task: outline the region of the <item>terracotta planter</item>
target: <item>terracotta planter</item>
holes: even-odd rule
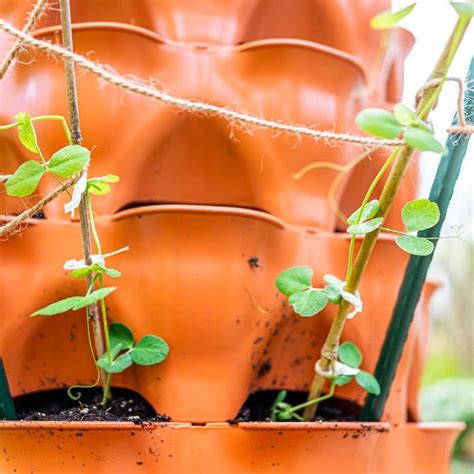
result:
[[[329,272],[342,277],[345,271],[348,240],[345,234],[315,233],[291,226],[265,213],[241,209],[175,205],[144,207],[97,219],[104,250],[109,251],[128,245],[131,250],[114,258],[113,264],[123,272],[118,291],[107,299],[109,318],[128,324],[137,336],[153,332],[165,338],[171,346],[170,357],[159,366],[130,370],[114,378],[115,385],[130,388],[140,393],[159,411],[170,415],[174,421],[221,421],[234,417],[251,391],[284,388],[305,391],[312,376],[314,363],[334,315],[333,305],[315,318],[303,318],[293,315],[274,286],[275,277],[286,267],[309,263],[315,270],[314,284],[322,284],[322,275]],[[83,292],[82,282],[67,278],[62,266],[65,260],[81,255],[78,223],[45,220],[36,222],[21,236],[14,236],[0,245],[0,257],[4,268],[2,333],[4,361],[14,395],[94,380],[94,364],[84,357],[86,349],[84,315],[75,313],[49,318],[28,318],[29,314],[53,301]],[[361,288],[365,307],[355,324],[349,321],[344,337],[357,343],[364,354],[364,368],[373,371],[408,257],[388,238],[384,237],[378,244]],[[414,327],[406,346],[385,415],[386,419],[401,421],[406,419],[409,376],[412,370],[414,346],[421,336]],[[361,403],[365,394],[354,383],[338,391],[339,396]],[[28,298],[24,298],[18,284],[28,280]],[[416,318],[426,320],[424,299]]]
[[[276,137],[274,131],[260,130],[251,135],[238,127],[233,131],[225,120],[182,113],[155,101],[129,94],[112,85],[103,85],[93,74],[83,73],[78,76],[81,117],[84,145],[94,149],[91,170],[94,175],[114,173],[122,177],[122,185],[113,193],[96,202],[97,212],[112,213],[132,202],[154,202],[228,205],[260,209],[282,218],[290,223],[334,230],[335,218],[326,197],[335,172],[323,168],[300,181],[293,180],[294,173],[315,160],[344,165],[360,152],[360,147],[345,144],[330,146],[323,142],[280,135]],[[272,40],[249,43],[244,46],[204,49],[169,44],[146,30],[113,24],[76,25],[74,39],[75,49],[114,67],[118,72],[159,79],[167,91],[182,97],[197,98],[274,118],[306,124],[318,123],[320,129],[355,130],[354,117],[360,107],[365,74],[356,59],[342,52],[309,42]],[[30,53],[21,58],[35,61],[26,65],[17,65],[6,82],[1,84],[2,106],[0,121],[6,122],[21,109],[32,115],[53,114],[67,115],[65,96],[56,92],[64,88],[64,73],[62,64],[40,53]],[[14,130],[0,136],[0,145],[4,150],[4,172],[10,172],[31,155],[20,147]],[[38,125],[39,140],[47,155],[65,144],[61,127],[43,123]],[[62,211],[66,196],[51,203],[45,210],[47,216],[67,218]],[[1,209],[16,213],[26,205],[18,200],[5,202],[2,195]],[[58,185],[54,179],[45,179],[38,192],[47,192]],[[41,37],[53,40],[53,34],[44,32]],[[31,91],[20,95],[20,90]]]
[[[363,0],[356,3],[350,0],[341,0],[330,2],[326,0],[299,0],[296,4],[291,0],[226,0],[217,2],[213,0],[171,2],[167,0],[123,0],[118,3],[113,0],[97,2],[89,0],[71,0],[73,22],[108,21],[130,24],[148,29],[174,41],[207,45],[233,45],[258,40],[273,38],[287,38],[308,40],[342,50],[360,58],[371,73],[372,95],[381,100],[396,100],[401,96],[402,88],[403,62],[413,43],[413,36],[400,28],[389,33],[372,30],[369,23],[372,16],[390,7],[390,0],[377,1]],[[32,1],[20,0],[14,4],[0,6],[0,16],[20,26],[23,22]],[[59,9],[52,9],[39,21],[39,27],[60,25]]]
[[[0,422],[0,446],[4,453],[0,459],[0,471],[7,472],[49,474],[69,472],[82,473],[155,473],[159,471],[168,474],[200,473],[239,474],[243,472],[276,473],[296,473],[321,472],[365,474],[398,474],[402,472],[440,474],[448,474],[450,454],[456,436],[462,428],[462,423],[408,424],[393,428],[384,423],[300,423],[296,424],[274,423],[242,423],[237,426],[216,423],[203,426],[193,426],[189,424],[153,424],[142,427],[126,423],[72,423]]]

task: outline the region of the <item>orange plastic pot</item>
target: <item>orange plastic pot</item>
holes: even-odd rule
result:
[[[4,472],[47,474],[70,472],[79,473],[154,473],[158,471],[168,474],[198,473],[237,474],[244,472],[275,473],[296,473],[321,472],[365,474],[382,474],[417,473],[448,474],[450,455],[456,436],[462,429],[462,423],[407,424],[396,427],[383,423],[241,423],[237,426],[216,423],[199,426],[175,423],[146,425],[142,427],[126,423],[108,423],[0,422],[0,446],[4,453],[0,459],[0,469]]]
[[[103,84],[91,73],[81,73],[77,78],[84,145],[93,149],[91,175],[118,174],[123,181],[115,192],[97,201],[96,208],[99,213],[113,213],[132,202],[182,203],[228,205],[260,209],[282,218],[290,223],[334,230],[336,220],[326,196],[335,174],[333,170],[321,169],[300,181],[293,179],[293,174],[314,160],[346,165],[361,149],[348,143],[334,146],[308,138],[292,137],[269,130],[258,130],[250,136],[246,130],[220,119],[181,113],[156,101],[130,94],[110,84]],[[354,118],[361,105],[365,78],[363,69],[356,59],[342,52],[309,42],[272,40],[249,43],[243,46],[206,49],[174,45],[143,29],[112,24],[86,24],[75,27],[74,42],[77,51],[114,67],[119,73],[157,78],[168,92],[183,97],[200,99],[271,118],[306,124],[317,123],[319,128],[343,131],[355,131]],[[0,121],[6,123],[21,109],[33,115],[52,114],[67,115],[66,97],[56,91],[65,89],[63,65],[39,52],[30,52],[22,57],[29,65],[17,64],[6,82],[0,84],[3,99]],[[5,150],[2,168],[7,174],[32,155],[18,144],[15,130],[0,135],[0,147]],[[65,144],[62,127],[43,122],[37,125],[40,144],[48,155]],[[51,203],[45,210],[47,217],[64,217],[63,208],[66,196]],[[24,208],[25,204],[10,200],[0,200],[0,208],[12,213]],[[38,192],[51,191],[58,184],[52,179],[45,179]],[[53,40],[58,30],[44,31],[40,37]]]
[[[388,33],[370,29],[370,19],[379,12],[390,8],[390,0],[376,1],[362,0],[355,3],[350,0],[329,1],[325,0],[300,0],[296,3],[291,0],[226,0],[217,2],[213,0],[171,2],[167,0],[123,0],[118,3],[113,0],[97,2],[89,0],[71,0],[72,19],[75,23],[95,21],[110,21],[136,25],[156,32],[174,41],[210,45],[233,45],[258,40],[273,38],[288,38],[308,40],[342,50],[360,58],[371,72],[373,92],[380,99],[397,99],[401,94],[403,61],[413,42],[411,34],[399,29]],[[21,25],[31,4],[30,0],[23,0],[0,8],[0,16]],[[40,28],[60,24],[59,8],[49,10],[39,23]]]
[[[114,378],[114,384],[137,391],[151,403],[157,411],[170,415],[174,421],[222,421],[234,417],[250,393],[256,390],[279,389],[307,390],[313,374],[313,367],[335,314],[335,307],[331,305],[315,318],[302,318],[294,315],[274,286],[274,280],[284,268],[307,263],[315,269],[314,284],[320,286],[325,272],[342,277],[345,273],[349,239],[345,234],[315,233],[291,226],[265,213],[241,209],[175,205],[143,207],[96,219],[105,253],[129,245],[130,252],[116,256],[110,264],[124,272],[120,281],[108,281],[107,285],[118,285],[118,290],[107,299],[109,318],[130,325],[137,338],[148,333],[158,334],[168,341],[171,351],[167,360],[157,366],[131,369]],[[81,253],[78,223],[47,220],[34,222],[22,236],[14,236],[0,245],[0,255],[4,271],[1,284],[3,309],[1,338],[2,356],[14,395],[94,381],[96,374],[93,363],[89,358],[85,333],[84,315],[72,312],[54,317],[27,317],[34,311],[56,300],[84,292],[83,283],[68,277],[62,267],[65,260],[79,257]],[[365,311],[347,325],[342,339],[355,341],[364,354],[364,368],[373,371],[408,259],[390,238],[384,236],[377,246],[361,287]],[[410,333],[384,417],[396,423],[406,419],[409,376],[412,371],[414,346],[422,335],[416,325]],[[338,390],[338,396],[361,403],[365,393],[353,383]],[[424,299],[415,319],[427,318]],[[28,282],[28,298],[24,298],[24,287],[18,282]]]

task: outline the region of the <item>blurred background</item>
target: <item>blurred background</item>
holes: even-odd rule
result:
[[[442,236],[456,235],[460,225],[463,230],[460,239],[452,238],[440,240],[430,270],[430,278],[442,284],[433,299],[430,310],[431,320],[430,352],[423,379],[422,406],[423,420],[458,420],[468,423],[468,428],[459,439],[453,461],[453,474],[474,473],[474,356],[473,352],[474,332],[474,288],[473,203],[474,199],[473,184],[474,168],[473,161],[474,141],[472,138],[444,226]],[[412,104],[416,92],[426,75],[434,66],[437,56],[434,52],[440,51],[456,20],[455,12],[446,0],[419,0],[414,10],[400,25],[412,32],[416,38],[416,43],[405,64],[405,82],[403,103]],[[453,118],[458,90],[456,84],[448,83],[438,105],[431,117],[439,140],[444,143],[446,139],[446,130]],[[471,24],[468,34],[452,66],[450,75],[464,79],[474,50],[474,28]],[[421,197],[428,197],[440,156],[430,153],[424,153],[421,158]],[[411,4],[414,0],[392,0],[393,9],[397,10]]]

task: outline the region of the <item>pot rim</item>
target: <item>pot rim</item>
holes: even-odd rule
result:
[[[196,51],[201,50],[209,53],[230,52],[238,53],[266,47],[292,46],[305,48],[340,60],[347,63],[356,70],[361,75],[364,82],[367,86],[368,80],[368,73],[366,68],[362,62],[355,56],[338,49],[319,43],[307,40],[290,38],[275,38],[250,41],[239,45],[218,45],[203,43],[182,42],[173,40],[165,37],[155,32],[139,26],[116,22],[102,21],[88,22],[75,23],[71,26],[73,31],[84,31],[100,29],[118,31],[122,32],[126,31],[144,37],[160,44],[180,49]],[[61,25],[54,25],[35,30],[32,34],[34,38],[59,33],[61,29]]]
[[[135,431],[150,430],[158,428],[181,429],[191,429],[195,430],[237,428],[250,431],[299,431],[303,430],[326,431],[370,431],[375,430],[381,433],[390,432],[400,426],[406,426],[427,431],[450,430],[462,431],[465,427],[465,423],[456,421],[450,422],[418,422],[393,425],[387,422],[304,422],[300,423],[292,422],[241,422],[234,424],[223,422],[214,422],[203,424],[195,424],[183,422],[145,422],[138,424],[132,422],[66,421],[12,421],[0,420],[0,432],[5,429],[12,430],[34,429],[43,430],[131,430]]]
[[[282,229],[304,234],[315,238],[322,237],[332,237],[336,239],[342,239],[346,240],[351,238],[351,234],[323,229],[317,227],[303,226],[288,223],[278,217],[264,211],[236,206],[203,205],[197,204],[152,204],[133,208],[118,212],[114,214],[104,214],[97,216],[96,222],[107,221],[112,222],[116,222],[139,216],[148,215],[171,214],[198,214],[235,216],[248,218],[266,222]],[[39,219],[30,218],[25,220],[24,223],[29,226],[56,225],[74,225],[79,223],[78,219],[71,220],[54,217],[53,218]],[[398,237],[393,234],[381,232],[379,237],[379,241],[393,241]],[[8,223],[17,216],[11,215],[0,215],[0,223]],[[363,236],[359,236],[355,239],[358,241],[362,240]]]
[[[96,221],[98,223],[102,221],[117,222],[138,216],[148,215],[171,214],[195,214],[222,215],[244,217],[265,222],[273,225],[281,229],[303,234],[313,238],[324,237],[330,237],[337,239],[349,240],[352,235],[344,232],[337,232],[316,227],[304,226],[300,226],[288,223],[276,216],[264,211],[254,209],[235,206],[206,205],[196,204],[153,204],[133,208],[118,212],[114,214],[103,214],[97,216]],[[31,218],[24,221],[27,226],[60,225],[78,225],[78,218],[72,220],[53,217],[54,218],[36,219]],[[379,242],[393,242],[399,236],[389,233],[381,232],[379,236]],[[12,215],[0,215],[0,223],[7,223],[17,217]],[[356,241],[363,241],[363,236],[357,236]]]

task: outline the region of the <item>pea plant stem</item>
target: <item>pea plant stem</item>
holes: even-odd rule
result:
[[[71,140],[73,144],[79,144],[82,142],[75,75],[74,63],[69,60],[65,60],[66,88],[71,129]],[[79,215],[84,262],[88,265],[92,265],[91,254],[91,248],[90,229],[86,199],[84,194],[82,195],[79,207]],[[95,303],[87,306],[86,311],[88,319],[87,324],[91,324],[96,356],[99,357],[105,353],[102,327],[100,322],[98,305]],[[61,20],[63,47],[72,52],[73,48],[71,23],[70,6],[69,0],[61,0],[60,4],[61,10]],[[105,371],[100,370],[104,397],[106,394],[105,388],[106,376]],[[88,275],[86,282],[88,288],[93,284],[92,275]]]
[[[394,163],[385,183],[380,199],[380,208],[379,217],[385,218],[390,209],[415,150],[406,145],[394,150]],[[321,352],[320,366],[323,371],[327,371],[332,363],[337,357],[339,342],[346,320],[350,305],[347,301],[341,299],[336,316],[333,322]],[[470,19],[460,16],[446,45],[435,67],[426,82],[436,79],[446,78],[451,63],[469,25]],[[356,292],[364,272],[366,268],[380,233],[380,228],[365,235],[346,283],[345,290],[351,293]],[[437,101],[444,81],[440,81],[439,86],[435,89],[427,89],[422,94],[416,108],[417,115],[422,119],[426,119]],[[326,383],[326,379],[316,374],[313,379],[310,389],[308,401],[319,398]],[[318,406],[316,402],[304,410],[304,421],[311,421],[314,417]]]
[[[84,194],[88,209],[90,226],[92,234],[98,254],[102,256],[102,247],[98,233],[95,224],[93,210],[89,192],[86,190]],[[100,305],[101,309],[103,330],[105,338],[106,351],[108,363],[112,365],[112,359],[110,339],[109,331],[108,327],[107,310],[104,297],[100,301]],[[105,406],[110,396],[110,391],[111,375],[107,373],[103,386],[103,396],[101,404]],[[97,277],[100,290],[104,287],[102,274],[98,274]]]

